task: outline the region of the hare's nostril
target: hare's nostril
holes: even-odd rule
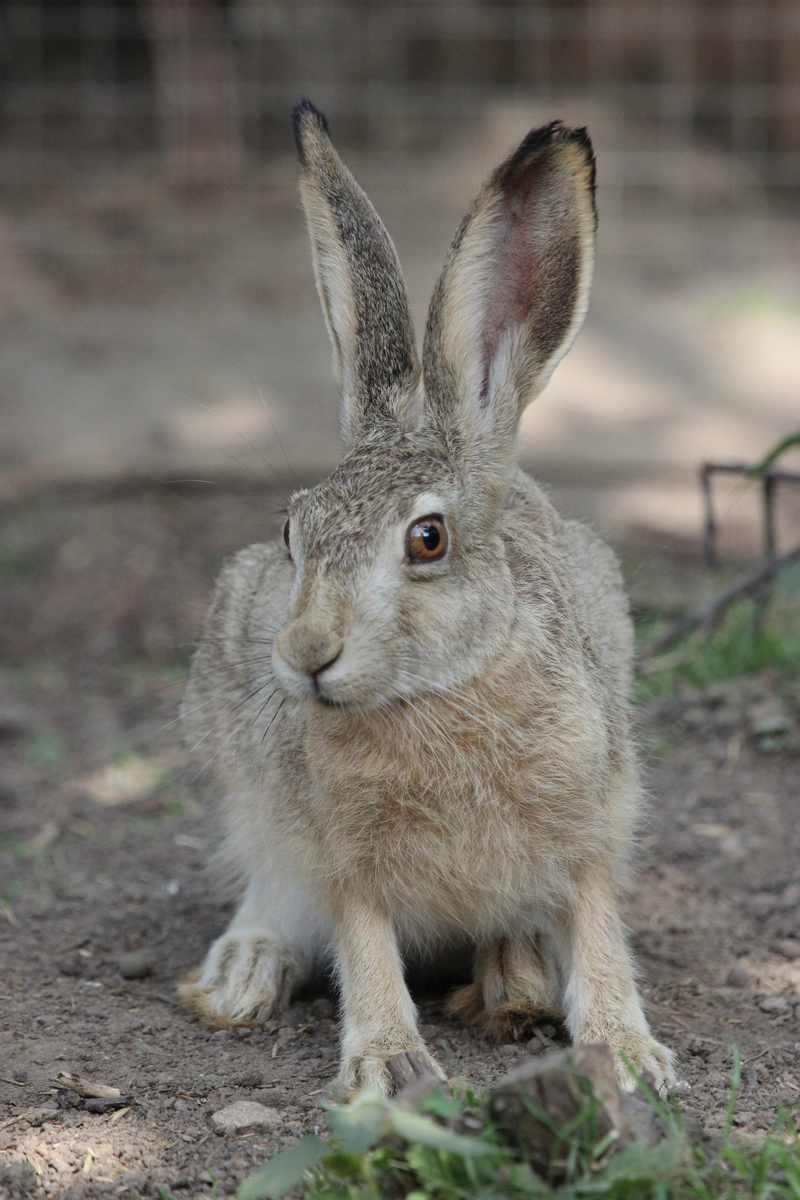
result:
[[[276,639],[275,647],[280,659],[284,661],[292,670],[301,674],[311,681],[316,686],[318,676],[338,659],[344,647],[344,638],[333,631],[322,631],[309,621],[301,618],[291,623]]]
[[[342,651],[342,646],[327,661],[313,671],[309,672],[316,686],[318,686],[318,679],[319,675],[333,665],[340,658]]]

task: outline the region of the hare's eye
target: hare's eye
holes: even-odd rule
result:
[[[290,522],[291,521],[287,520],[284,527],[283,534],[283,538],[287,548],[291,553],[290,538]]]
[[[429,562],[439,559],[445,554],[448,544],[448,534],[442,517],[433,515],[421,519],[413,523],[407,531],[407,557],[409,562]]]

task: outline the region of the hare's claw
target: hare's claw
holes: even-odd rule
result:
[[[258,1025],[288,1005],[298,969],[294,956],[282,940],[267,930],[251,929],[221,936],[212,945],[201,968],[189,974],[179,986],[178,991],[183,1004],[209,1028],[222,1028]]]
[[[633,1091],[637,1085],[637,1079],[643,1075],[650,1077],[647,1081],[660,1095],[664,1095],[676,1081],[673,1051],[662,1045],[641,1024],[614,1027],[609,1023],[598,1023],[595,1027],[585,1026],[574,1040],[580,1043],[606,1041],[615,1052],[615,1071],[619,1087],[624,1091]]]
[[[418,1080],[429,1079],[444,1083],[448,1076],[420,1042],[420,1046],[387,1052],[367,1048],[364,1052],[350,1054],[342,1062],[337,1080],[337,1086],[347,1097],[362,1089],[376,1090],[388,1097],[407,1084]]]
[[[637,1076],[650,1075],[657,1094],[664,1095],[676,1081],[674,1066],[675,1055],[672,1051],[662,1045],[648,1034],[636,1033],[625,1039],[614,1048],[618,1051],[615,1066],[618,1084],[623,1091],[634,1091],[637,1081],[626,1063],[630,1063]]]

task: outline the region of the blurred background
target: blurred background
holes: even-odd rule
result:
[[[6,0],[0,12],[0,172],[1,486],[12,495],[46,481],[271,475],[259,453],[279,472],[304,477],[328,470],[338,454],[336,395],[297,199],[289,114],[296,98],[306,95],[327,113],[334,138],[378,206],[398,247],[420,324],[448,241],[486,171],[532,126],[557,117],[589,127],[599,157],[599,261],[589,321],[574,350],[523,423],[522,454],[568,508],[618,535],[634,525],[697,533],[701,515],[695,470],[702,459],[753,460],[800,418],[800,9],[794,0],[664,0],[512,2],[508,0],[330,0],[326,4],[286,0]],[[755,536],[759,501],[733,482],[731,518]],[[789,488],[782,521],[795,516]]]
[[[752,463],[800,422],[800,9],[794,0],[553,0],[541,4],[499,0],[327,0],[6,0],[0,11],[0,338],[0,566],[7,582],[1,654],[18,662],[50,646],[83,662],[118,648],[165,656],[192,642],[220,558],[248,541],[271,535],[285,493],[328,472],[339,456],[337,396],[298,200],[289,114],[297,97],[307,96],[326,112],[334,139],[379,209],[399,249],[419,326],[452,233],[485,174],[531,127],[556,118],[589,127],[598,155],[600,248],[587,325],[545,392],[524,416],[520,453],[565,511],[591,519],[633,561],[629,580],[665,608],[677,562],[699,565],[702,507],[697,469],[705,459]],[[734,475],[714,479],[722,562],[753,560],[763,553],[762,490]],[[800,536],[800,487],[787,482],[775,492],[775,546],[784,551]],[[778,465],[797,468],[796,450]]]

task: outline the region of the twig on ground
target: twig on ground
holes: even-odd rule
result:
[[[637,656],[637,666],[669,649],[689,633],[700,627],[709,633],[719,620],[726,608],[736,600],[758,593],[781,569],[800,558],[800,545],[785,554],[765,562],[749,574],[714,597],[707,603],[673,624],[666,632],[656,639]]]
[[[757,1054],[746,1059],[742,1060],[742,1066],[746,1065],[763,1057],[769,1053],[773,1048],[771,1045]]]
[[[56,1084],[72,1091],[83,1097],[119,1100],[122,1096],[120,1090],[111,1086],[94,1082],[67,1072],[58,1072],[55,1078]]]

